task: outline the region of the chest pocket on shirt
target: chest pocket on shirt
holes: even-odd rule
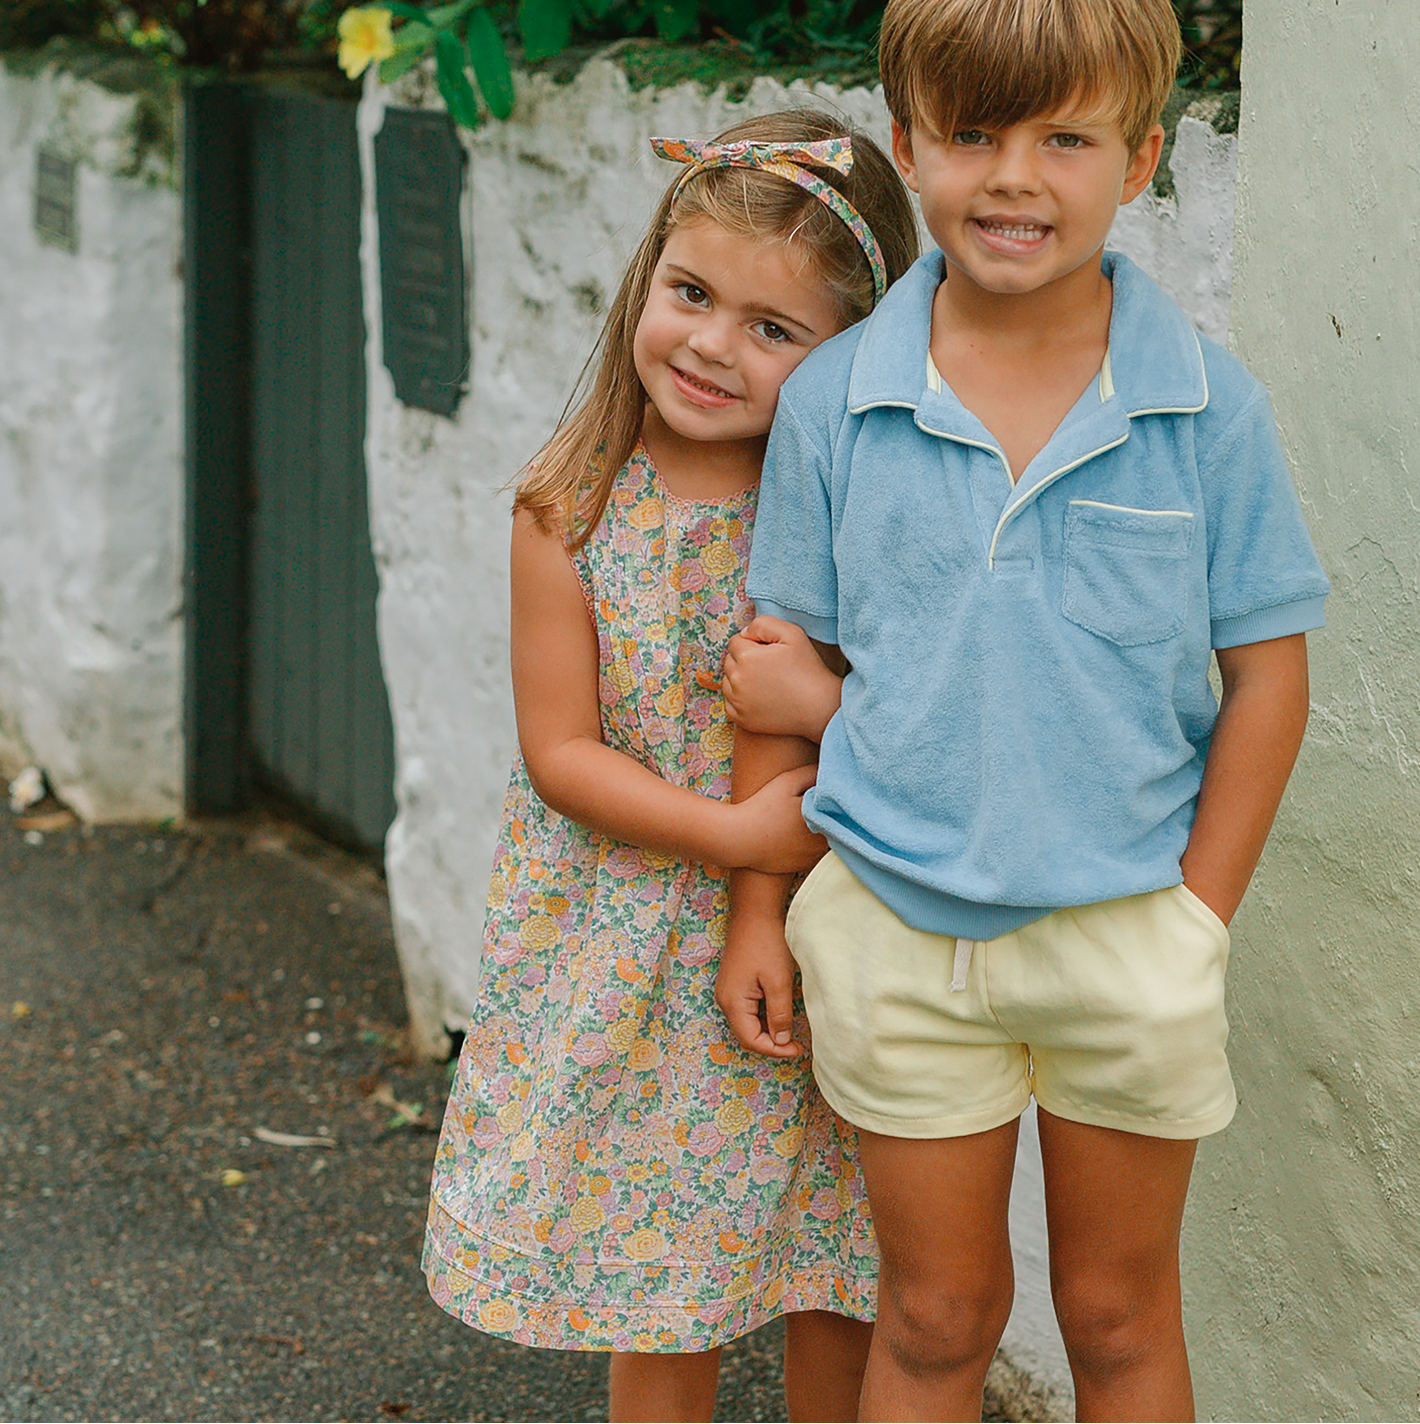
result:
[[[1153,511],[1079,500],[1070,502],[1065,518],[1062,611],[1065,617],[1090,632],[1124,647],[1166,641],[1181,633],[1187,617],[1189,550],[1196,520],[1190,512],[1173,510]]]

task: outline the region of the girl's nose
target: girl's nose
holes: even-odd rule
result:
[[[732,356],[734,338],[734,324],[728,320],[722,320],[716,314],[696,323],[686,342],[693,351],[704,359],[725,365]]]

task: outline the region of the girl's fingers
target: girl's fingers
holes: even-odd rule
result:
[[[792,982],[775,981],[764,986],[764,1016],[768,1036],[773,1044],[780,1048],[793,1049],[796,1055],[803,1050],[793,1039],[793,1013]]]

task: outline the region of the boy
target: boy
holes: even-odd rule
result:
[[[896,158],[939,248],[900,279],[868,321],[818,348],[784,387],[764,469],[748,587],[762,615],[726,666],[732,710],[743,678],[801,634],[840,649],[850,668],[803,810],[831,847],[793,901],[786,928],[813,1030],[814,1070],[828,1102],[856,1128],[882,1255],[880,1315],[862,1398],[862,1418],[979,1418],[982,1382],[1012,1304],[1007,1210],[1019,1115],[1033,1092],[1038,1102],[1055,1301],[1083,1419],[1189,1419],[1193,1402],[1181,1322],[1177,1243],[1197,1138],[1222,1129],[1234,1112],[1222,996],[1230,920],[1253,872],[1299,746],[1308,710],[1305,632],[1321,626],[1326,591],[1261,388],[1123,257],[1102,252],[1113,214],[1152,180],[1181,42],[1170,0],[889,0],[880,60]],[[783,881],[739,874],[718,997],[740,1039],[763,1052],[792,1057]],[[804,756],[804,742],[743,736],[737,746],[737,795]],[[1206,680],[1215,653],[1224,689],[1219,708]]]

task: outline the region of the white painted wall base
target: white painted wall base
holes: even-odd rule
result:
[[[565,86],[541,78],[522,83],[515,117],[470,137],[465,226],[471,272],[471,369],[468,396],[453,420],[406,408],[396,400],[380,351],[380,295],[371,149],[390,95],[371,83],[359,117],[367,196],[363,247],[369,348],[369,467],[373,538],[381,579],[378,626],[395,719],[398,810],[387,853],[391,899],[416,1038],[432,1052],[467,1018],[475,995],[485,886],[515,734],[507,678],[507,556],[509,499],[503,488],[552,429],[655,199],[673,174],[648,151],[649,134],[710,136],[747,114],[808,102],[837,108],[887,144],[887,116],[878,93],[757,81],[743,103],[687,85],[664,91],[631,91],[613,63],[598,60]],[[1157,276],[1208,335],[1225,336],[1230,283],[1234,143],[1197,120],[1184,119],[1173,154],[1177,201],[1146,197],[1120,217],[1114,242]],[[1071,1411],[1069,1377],[1048,1294],[1039,1151],[1032,1116],[1027,1116],[1012,1209],[1019,1285],[1004,1350],[1040,1386],[1060,1418]],[[426,77],[415,74],[394,97],[407,106],[437,103]]]
[[[180,212],[172,174],[156,161],[135,161],[132,140],[135,99],[55,71],[22,78],[0,66],[0,563],[0,766],[11,771],[28,762],[44,767],[56,792],[87,820],[144,820],[180,815],[182,805],[181,664],[181,570],[182,508]],[[33,227],[36,151],[42,144],[78,162],[78,252],[41,244]]]

